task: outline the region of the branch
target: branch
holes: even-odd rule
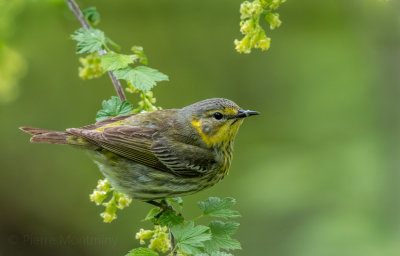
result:
[[[91,29],[89,24],[85,19],[79,7],[75,1],[76,0],[65,0],[71,10],[75,15],[81,24],[83,28],[87,29]],[[126,97],[119,81],[115,76],[112,71],[108,71],[109,76],[111,79],[113,83],[115,89],[121,101],[125,101]],[[103,50],[99,52],[99,55],[102,55],[106,53],[106,52],[107,51]]]
[[[170,238],[171,248],[172,256],[176,256],[177,255],[177,251],[175,249],[175,240],[170,228],[169,227],[169,232]]]

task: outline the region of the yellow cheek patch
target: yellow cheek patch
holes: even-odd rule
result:
[[[210,136],[204,133],[203,132],[201,128],[201,122],[198,120],[193,120],[192,122],[192,126],[196,129],[199,134],[208,147],[210,147],[214,145],[219,144],[233,140],[237,132],[239,127],[242,122],[242,120],[238,122],[233,126],[230,125],[230,123],[226,123],[221,126],[221,127],[217,128],[218,130],[214,135]]]
[[[111,123],[103,126],[96,129],[94,130],[97,131],[103,131],[105,128],[117,126],[125,124],[125,122],[121,121],[116,121],[118,122]]]
[[[201,124],[199,120],[193,120],[192,123],[192,125],[197,131],[200,135],[202,139],[206,144],[206,145],[210,147],[212,145],[211,138],[211,137],[203,133],[201,129]]]

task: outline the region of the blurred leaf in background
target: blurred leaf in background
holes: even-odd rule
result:
[[[5,43],[0,42],[0,103],[7,103],[15,99],[19,92],[19,88],[18,84],[21,78],[25,75],[26,71],[26,63],[25,59],[21,55],[21,54],[5,45]]]
[[[15,32],[15,21],[24,6],[24,0],[2,0],[0,3],[0,71],[0,104],[9,102],[13,100],[17,97],[19,90],[18,84],[20,80],[25,74],[27,65],[25,60],[21,54],[7,45],[7,41]]]

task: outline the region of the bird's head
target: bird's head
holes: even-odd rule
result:
[[[245,117],[261,114],[259,112],[241,109],[237,104],[230,100],[222,98],[213,98],[211,99],[207,99],[193,104],[186,107],[181,110],[184,114],[186,118],[185,118],[199,135],[202,140],[208,147],[212,147],[226,144],[232,142],[236,135]]]

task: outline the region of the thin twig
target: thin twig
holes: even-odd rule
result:
[[[79,7],[75,1],[76,0],[65,0],[71,10],[75,15],[81,24],[83,28],[87,29],[91,29],[89,24],[85,19]],[[115,76],[112,71],[108,71],[108,73],[113,83],[115,89],[121,101],[125,101],[126,97],[119,81]],[[103,50],[99,52],[99,55],[102,55],[106,53],[106,52],[107,51]]]
[[[171,248],[172,256],[176,256],[177,254],[177,250],[173,250],[175,249],[175,241],[174,237],[170,228],[169,227],[169,232],[170,238]]]
[[[83,28],[84,27],[86,29],[90,29],[90,25],[88,23],[85,19],[82,13],[82,12],[77,4],[74,0],[66,0],[67,3],[72,12],[73,12],[80,22]]]
[[[112,71],[108,71],[109,76],[111,79],[113,83],[115,89],[121,101],[125,101],[126,99],[126,97],[121,85],[119,81],[115,76]]]

